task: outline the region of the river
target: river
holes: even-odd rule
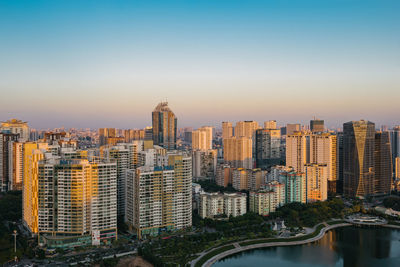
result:
[[[221,260],[213,265],[213,267],[239,267],[262,266],[285,267],[312,267],[333,266],[356,267],[367,267],[371,266],[386,267],[393,266],[400,267],[400,231],[386,228],[379,228],[371,229],[351,227],[344,227],[335,229],[330,231],[320,240],[316,242],[303,245],[282,247],[266,248],[247,251],[233,255]]]

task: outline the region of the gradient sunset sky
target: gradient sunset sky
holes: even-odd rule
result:
[[[391,126],[400,123],[400,0],[275,0],[253,1],[249,0],[157,1],[34,1],[0,0],[0,121],[15,117],[27,121],[33,128],[64,127],[99,127],[140,128],[151,124],[151,112],[158,102],[166,99],[178,118],[178,127],[209,125],[220,126],[220,121],[256,120],[260,122],[274,118],[280,125],[292,122],[306,122],[314,116],[325,119],[327,126],[340,126],[344,121],[364,119]]]

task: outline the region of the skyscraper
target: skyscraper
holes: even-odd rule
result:
[[[177,131],[177,119],[175,115],[168,106],[168,102],[160,102],[152,112],[152,121],[153,137],[154,145],[159,145],[167,149],[176,149]]]
[[[312,119],[314,120],[310,120],[310,128],[311,132],[315,133],[320,132],[324,132],[325,129],[324,124],[324,120]]]
[[[375,176],[374,161],[375,139],[375,124],[368,121],[362,120],[360,121],[354,121],[348,122],[343,125],[344,165],[343,173],[344,175],[344,195],[350,197],[365,197],[374,193],[374,180]]]
[[[396,158],[399,157],[400,157],[400,126],[397,126],[390,130],[390,138],[392,157],[392,162],[394,163]],[[395,164],[393,164],[393,167],[395,167]]]
[[[400,179],[400,157],[397,157],[395,160],[395,177],[396,179]]]
[[[255,153],[256,167],[264,169],[270,168],[272,166],[280,164],[281,156],[280,152],[281,144],[281,139],[280,130],[272,129],[256,129],[255,146]]]
[[[389,132],[385,131],[380,131],[375,133],[375,150],[374,154],[375,172],[375,183],[374,194],[389,194],[391,190],[392,180],[392,169],[393,171],[392,162],[391,148],[390,141]]]

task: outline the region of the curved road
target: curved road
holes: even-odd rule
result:
[[[265,243],[256,244],[245,246],[240,246],[238,242],[234,243],[235,248],[221,253],[211,258],[202,265],[206,267],[211,267],[211,265],[220,260],[230,255],[238,253],[247,250],[269,247],[280,246],[284,246],[299,245],[308,243],[316,241],[322,238],[326,232],[330,230],[335,228],[353,225],[349,223],[342,223],[333,225],[328,225],[321,229],[320,233],[316,236],[309,239],[298,241],[291,241],[287,242],[285,241]],[[192,262],[191,265],[193,267],[196,263],[204,254]]]

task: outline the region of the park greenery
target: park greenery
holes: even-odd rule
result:
[[[233,188],[230,184],[226,187],[220,186],[216,184],[216,183],[209,180],[201,180],[196,182],[196,183],[200,184],[202,188],[205,192],[222,192],[220,193],[228,192],[226,193],[233,192],[237,192],[237,190]]]
[[[215,247],[241,240],[252,239],[258,237],[269,237],[273,235],[270,229],[270,225],[266,223],[264,217],[252,213],[248,213],[242,216],[228,218],[224,220],[220,220],[202,219],[196,214],[193,219],[193,225],[195,230],[188,232],[183,235],[176,235],[167,239],[157,238],[149,240],[139,249],[139,254],[156,266],[174,266],[179,265],[183,266],[198,256],[197,254]]]
[[[14,253],[14,238],[12,234],[14,230],[18,230],[17,226],[17,222],[21,220],[22,216],[22,193],[19,191],[12,191],[5,194],[1,194],[0,197],[0,263],[4,263],[10,260],[15,256],[19,258],[23,257],[34,257],[34,252],[28,244],[27,240],[19,233],[17,237],[17,251],[18,252]]]
[[[290,203],[283,206],[277,209],[276,212],[270,214],[270,219],[280,219],[284,220],[286,225],[290,227],[312,227],[319,223],[326,221],[332,218],[342,218],[347,213],[353,212],[353,210],[348,210],[344,208],[344,204],[342,200],[337,198],[328,201],[311,203],[306,204],[297,202]]]
[[[388,197],[383,200],[383,203],[386,208],[390,208],[396,211],[400,211],[400,197]]]

